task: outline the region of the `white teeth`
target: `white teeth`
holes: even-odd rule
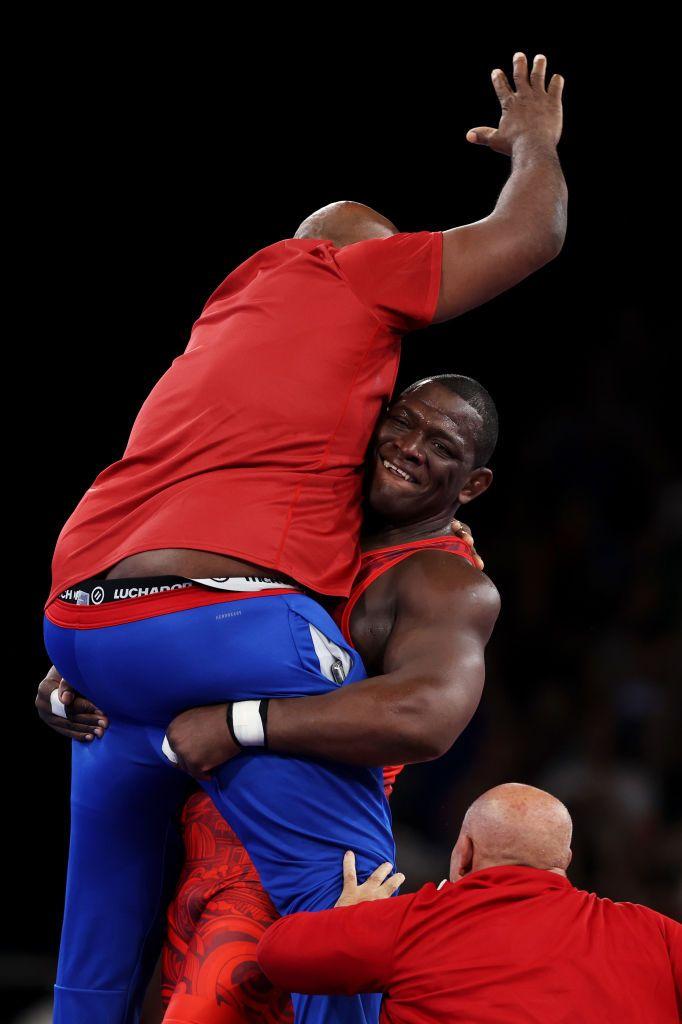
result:
[[[391,470],[402,477],[409,482],[413,482],[411,477],[405,472],[391,462],[383,458],[383,464],[386,468]]]

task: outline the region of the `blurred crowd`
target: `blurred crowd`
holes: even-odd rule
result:
[[[496,508],[492,495],[484,526],[486,568],[502,593],[502,613],[489,649],[487,684],[478,714],[444,761],[408,769],[399,780],[392,801],[402,865],[412,888],[446,871],[449,843],[467,806],[484,788],[512,779],[544,787],[565,801],[574,817],[574,862],[569,874],[574,884],[613,899],[645,903],[675,918],[682,916],[682,720],[679,707],[682,676],[682,480],[674,475],[675,438],[654,430],[656,394],[645,379],[615,386],[606,362],[589,367],[588,400],[548,410],[526,425],[524,443],[501,454],[498,478],[507,493]],[[469,515],[476,536],[476,513]]]

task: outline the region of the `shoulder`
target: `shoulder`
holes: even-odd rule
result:
[[[494,605],[499,609],[500,598],[496,587],[490,578],[463,558],[448,551],[435,548],[426,548],[413,554],[397,566],[397,584],[400,589],[411,590],[416,586],[426,587],[427,591],[442,598],[450,596],[459,600],[468,596],[484,603]]]
[[[455,607],[459,618],[467,612],[476,618],[493,625],[500,611],[500,594],[488,576],[468,563],[465,559],[444,550],[428,548],[411,555],[394,569],[394,581],[397,606],[421,606],[427,614],[447,614]]]
[[[651,908],[644,905],[625,901],[615,901],[581,890],[573,889],[572,891],[576,896],[589,903],[607,920],[638,931],[656,932],[663,936],[673,934],[682,935],[682,925],[678,922]]]

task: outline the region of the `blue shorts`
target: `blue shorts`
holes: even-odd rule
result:
[[[66,905],[56,989],[56,1022],[96,1024],[137,1021],[150,968],[158,951],[159,920],[165,908],[167,878],[175,840],[173,817],[185,797],[187,777],[168,763],[160,748],[167,725],[181,711],[197,705],[261,697],[295,697],[328,692],[366,677],[360,656],[346,643],[330,616],[312,599],[300,593],[233,600],[108,626],[86,628],[91,608],[79,608],[79,629],[45,620],[45,643],[55,666],[68,681],[108,713],[111,725],[101,741],[73,745],[71,838]],[[261,752],[241,755],[219,768],[204,786],[246,847],[280,913],[331,907],[340,893],[342,857],[347,848],[356,851],[359,878],[365,878],[381,861],[395,862],[390,816],[379,770]],[[376,1021],[379,997],[349,998],[295,997],[296,1020],[308,1022]],[[342,685],[330,678],[312,643],[311,625],[347,653],[351,667]]]

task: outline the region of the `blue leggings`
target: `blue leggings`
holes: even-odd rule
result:
[[[55,995],[55,1024],[130,1024],[139,1020],[139,1008],[158,947],[160,919],[165,909],[167,877],[175,855],[174,816],[186,794],[187,779],[160,752],[165,729],[174,716],[190,706],[259,697],[291,697],[328,692],[338,687],[313,647],[311,625],[349,654],[352,664],[343,686],[365,677],[363,663],[324,610],[310,598],[296,594],[230,601],[108,627],[68,629],[45,620],[45,643],[60,674],[108,713],[110,725],[103,739],[89,745],[73,744],[71,834],[66,903]],[[280,913],[330,908],[340,893],[342,857],[347,848],[356,851],[359,877],[364,878],[382,861],[395,862],[390,816],[379,769],[361,768],[261,752],[240,755],[217,770],[204,787],[246,847]],[[352,997],[293,996],[296,1018],[302,1024],[370,1024],[378,1019],[380,996]],[[91,608],[78,609],[84,620]]]

